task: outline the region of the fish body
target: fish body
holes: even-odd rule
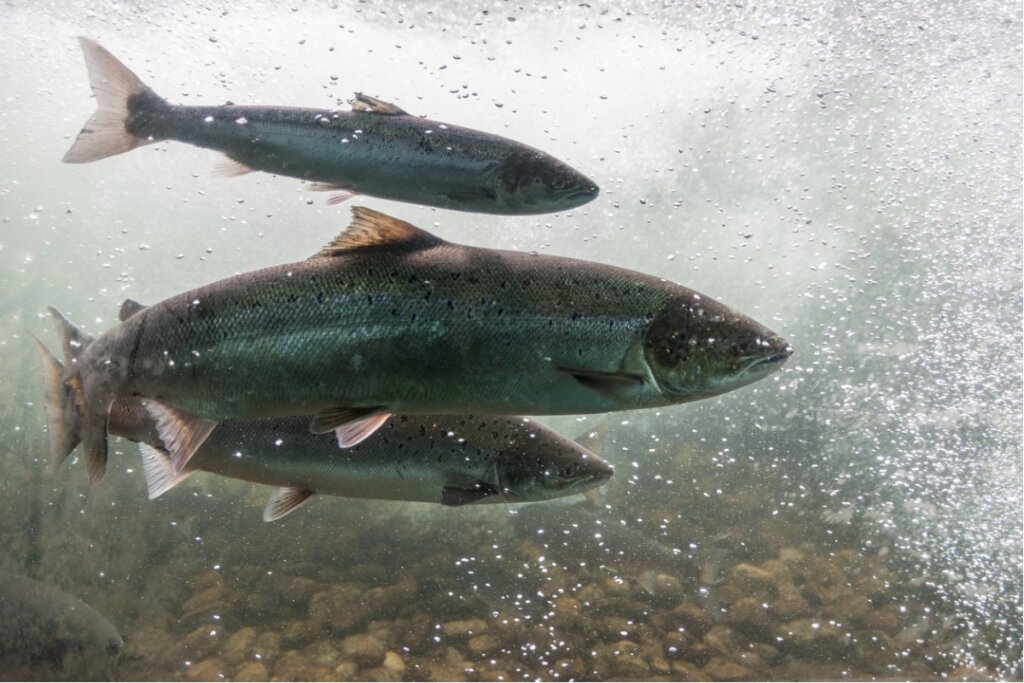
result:
[[[308,418],[292,416],[220,423],[211,433],[182,472],[175,470],[154,427],[154,421],[137,399],[115,402],[110,414],[110,433],[150,445],[142,450],[150,497],[157,497],[196,470],[283,488],[279,495],[272,498],[264,518],[275,519],[297,507],[298,502],[282,511],[280,498],[305,492],[301,502],[314,492],[345,497],[437,503],[454,506],[475,503],[513,503],[543,500],[582,493],[607,481],[614,470],[594,453],[527,418],[500,416],[393,416],[371,436],[352,448],[340,449],[334,435],[310,433]]]
[[[99,107],[63,160],[74,163],[92,161],[160,140],[175,140],[220,151],[235,163],[225,171],[230,174],[260,171],[317,182],[316,189],[335,190],[347,195],[360,194],[457,210],[499,214],[537,214],[574,208],[595,198],[599,190],[595,183],[564,163],[539,150],[496,135],[409,115],[395,105],[358,93],[351,111],[260,106],[181,106],[168,103],[96,42],[84,38],[80,39]]]
[[[5,680],[16,680],[23,677],[34,680],[58,679],[73,680],[100,675],[99,667],[120,651],[123,641],[114,626],[94,609],[74,596],[51,585],[20,575],[0,570],[0,664]]]
[[[778,369],[792,351],[785,340],[753,320],[685,287],[632,271],[567,258],[475,248],[448,243],[411,225],[359,206],[350,229],[310,260],[243,274],[175,296],[140,311],[93,342],[54,311],[69,365],[66,370],[40,346],[47,378],[52,447],[57,462],[83,438],[89,463],[104,460],[106,414],[115,398],[144,397],[179,467],[218,421],[300,414],[315,415],[311,427],[318,432],[361,423],[369,434],[389,414],[581,414],[664,405],[705,398],[750,383]]]

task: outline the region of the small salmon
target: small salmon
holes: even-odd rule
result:
[[[350,449],[340,449],[333,434],[312,434],[308,428],[308,418],[294,416],[222,423],[212,432],[182,472],[175,469],[155,429],[155,422],[138,399],[117,401],[110,412],[109,433],[139,441],[150,498],[156,498],[197,470],[278,487],[264,510],[264,521],[278,520],[317,493],[347,497],[436,503],[452,506],[480,503],[516,503],[545,500],[583,493],[606,482],[614,471],[608,463],[582,446],[527,418],[498,416],[394,416],[365,441]]]
[[[457,210],[497,214],[538,214],[575,208],[594,199],[600,191],[595,183],[571,167],[540,150],[499,136],[412,116],[395,105],[358,93],[350,111],[259,106],[177,106],[166,102],[97,42],[80,38],[98,108],[63,159],[68,163],[91,162],[158,141],[175,140],[223,152],[232,161],[221,170],[226,176],[261,171],[316,182],[314,189],[337,191],[335,202],[360,194]]]

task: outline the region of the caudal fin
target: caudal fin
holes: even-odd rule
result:
[[[78,361],[83,351],[93,342],[93,338],[81,331],[55,308],[49,307],[56,330],[61,339],[66,365],[66,369],[47,352],[43,361],[47,384],[47,398],[51,435],[51,459],[58,466],[80,441],[83,445],[90,483],[96,484],[103,478],[107,459],[107,425],[109,409],[114,398],[90,396],[81,372],[82,368]],[[58,385],[53,379],[55,371],[60,372]]]
[[[81,417],[75,407],[75,401],[73,397],[74,385],[68,379],[64,366],[38,339],[32,336],[43,370],[51,452],[50,459],[50,468],[56,470],[80,442]]]
[[[127,128],[127,123],[133,112],[132,107],[144,102],[164,102],[130,70],[107,50],[91,39],[80,37],[79,41],[82,48],[89,74],[90,84],[97,101],[98,108],[81,130],[75,142],[62,159],[67,163],[85,163],[122,153],[154,141],[148,138],[133,135]]]

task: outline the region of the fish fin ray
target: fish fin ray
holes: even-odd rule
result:
[[[358,407],[332,406],[319,411],[313,418],[310,425],[310,431],[315,434],[328,433],[348,424],[372,418],[382,413],[384,407]]]
[[[375,433],[391,416],[388,412],[369,416],[363,419],[340,426],[334,429],[338,444],[340,448],[350,448],[357,445]]]
[[[365,248],[401,247],[409,249],[423,249],[447,243],[441,238],[408,223],[366,207],[359,206],[352,209],[353,216],[350,225],[335,239],[315,254],[312,258],[331,257],[347,253],[351,250]]]
[[[634,389],[643,383],[643,377],[631,373],[599,372],[566,368],[558,368],[570,374],[582,385],[604,396],[611,398],[617,398],[622,396],[624,392]]]
[[[127,130],[126,123],[130,115],[133,104],[141,95],[151,102],[164,102],[141,81],[138,77],[107,50],[91,39],[79,37],[89,75],[91,87],[97,101],[97,110],[82,128],[73,144],[62,159],[67,163],[85,163],[116,155],[155,141],[134,135]]]
[[[213,174],[214,177],[225,178],[236,177],[256,172],[258,169],[253,168],[243,162],[229,156],[224,156],[214,165]]]
[[[499,494],[497,490],[488,484],[482,482],[473,488],[443,487],[441,503],[446,506],[456,507],[476,503],[490,497]]]
[[[107,457],[107,423],[109,410],[114,398],[103,396],[90,398],[78,361],[83,351],[93,342],[93,338],[83,332],[54,307],[49,308],[57,332],[60,337],[65,360],[65,368],[62,373],[59,393],[54,395],[53,373],[56,368],[47,360],[44,365],[48,389],[48,414],[59,419],[49,422],[57,441],[51,441],[51,464],[55,467],[61,463],[80,441],[83,446],[87,470],[91,484],[97,484],[104,476]],[[50,406],[56,409],[51,413]]]
[[[308,501],[315,492],[301,487],[280,487],[271,495],[264,509],[263,518],[264,522],[272,522],[280,519],[293,511]]]
[[[350,185],[343,183],[322,183],[319,182],[310,184],[308,188],[310,191],[321,192],[330,192],[334,193],[328,198],[327,204],[331,206],[339,205],[359,195],[359,193],[353,190]]]
[[[124,300],[121,305],[118,316],[119,321],[123,322],[138,313],[147,308],[148,306],[129,298]]]
[[[142,399],[143,404],[156,422],[158,434],[168,453],[175,471],[182,471],[191,458],[218,424],[218,422],[205,420],[152,399]]]
[[[50,445],[50,470],[56,470],[81,441],[80,413],[75,409],[75,403],[71,394],[73,390],[71,383],[65,381],[66,373],[64,365],[36,338],[32,336],[43,370]]]
[[[169,454],[165,450],[156,448],[146,443],[138,443],[139,450],[142,461],[149,499],[152,500],[173,488],[193,474],[194,470],[176,471]]]
[[[384,115],[408,115],[408,113],[396,105],[362,93],[357,92],[354,99],[349,101],[353,111],[368,112]]]

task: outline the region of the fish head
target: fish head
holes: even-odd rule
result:
[[[779,335],[752,319],[712,299],[687,289],[687,293],[671,297],[648,325],[643,342],[645,361],[662,395],[673,403],[691,401],[724,393],[759,380],[781,368],[793,351],[792,347]]]
[[[518,152],[507,157],[496,170],[497,195],[507,208],[516,209],[520,213],[544,213],[575,208],[596,198],[600,191],[596,183],[568,165],[544,153],[535,150],[528,152]]]
[[[555,443],[545,444],[530,443],[525,447],[512,447],[504,452],[496,463],[495,472],[499,487],[508,502],[525,502],[552,499],[581,493],[605,483],[612,475],[614,471],[611,465],[597,455],[570,440],[559,437]]]

